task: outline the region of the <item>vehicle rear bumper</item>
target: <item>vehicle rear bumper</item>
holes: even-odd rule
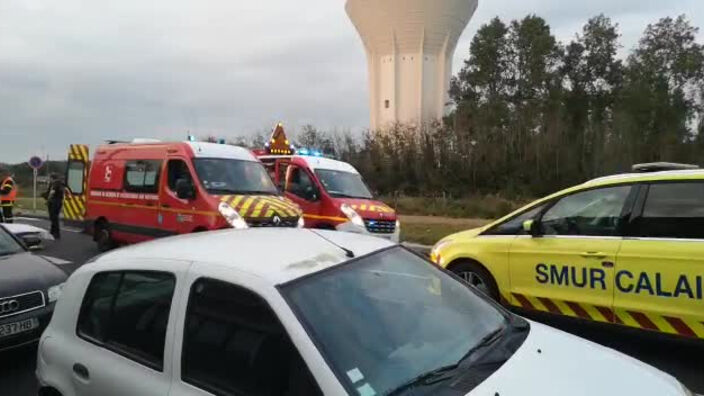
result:
[[[35,310],[12,316],[0,319],[0,325],[5,324],[23,321],[32,318],[37,318],[39,322],[39,326],[32,330],[16,334],[10,336],[0,337],[0,352],[28,345],[37,342],[48,325],[50,321],[54,308],[55,303],[50,303],[49,305]]]

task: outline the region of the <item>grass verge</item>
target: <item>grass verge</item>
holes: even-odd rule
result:
[[[480,227],[490,222],[490,220],[480,219],[462,219],[422,216],[401,216],[401,240],[405,242],[409,242],[427,245],[432,245],[444,237],[454,233],[474,228]]]
[[[499,218],[523,206],[530,201],[521,199],[511,200],[495,195],[486,195],[455,199],[440,197],[431,197],[389,196],[381,197],[381,200],[395,208],[397,212],[404,215],[441,216],[455,218],[467,218],[471,219],[482,218]]]

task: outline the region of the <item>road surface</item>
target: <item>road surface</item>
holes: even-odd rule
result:
[[[704,393],[704,343],[696,343],[685,340],[665,338],[661,336],[637,331],[574,321],[568,319],[529,315],[531,318],[617,350],[654,366],[673,375],[695,392]],[[37,385],[34,376],[36,346],[7,353],[0,354],[0,395],[17,396],[36,395]],[[65,228],[61,241],[49,244],[41,254],[57,257],[72,262],[61,267],[70,273],[91,257],[99,253],[90,237],[80,233],[77,229]],[[21,221],[48,229],[47,221],[27,220]]]

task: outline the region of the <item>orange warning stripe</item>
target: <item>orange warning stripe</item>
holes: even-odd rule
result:
[[[558,300],[542,297],[536,297],[512,292],[509,299],[501,295],[501,299],[511,305],[525,309],[546,312],[600,322],[611,323],[694,338],[704,338],[704,322],[677,317],[660,315],[629,310],[613,309],[607,307],[569,301]]]

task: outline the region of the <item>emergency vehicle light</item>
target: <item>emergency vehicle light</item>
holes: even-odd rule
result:
[[[195,136],[189,134],[187,138],[189,142],[195,142],[196,140]]]

